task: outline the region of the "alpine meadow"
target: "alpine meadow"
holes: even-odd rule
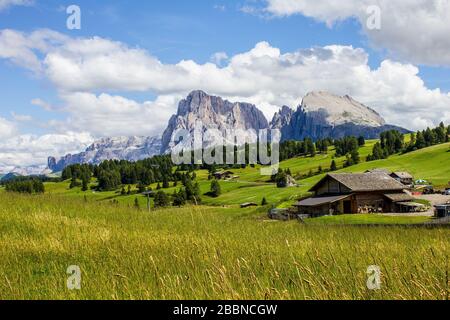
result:
[[[441,303],[450,300],[450,80],[450,0],[410,0],[405,2],[382,0],[297,0],[97,1],[79,0],[70,5],[51,0],[0,0],[0,302],[17,314],[50,303],[83,315],[83,306],[106,303],[102,311],[130,316],[127,306],[157,319],[219,319],[234,318],[281,319],[311,310],[317,316],[332,309],[320,305],[329,301],[352,308],[360,303],[369,312],[383,301],[433,301]],[[412,303],[404,306],[413,313]]]

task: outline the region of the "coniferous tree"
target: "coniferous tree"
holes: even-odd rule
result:
[[[82,180],[82,189],[80,189],[84,192],[88,190],[88,180],[84,178]]]
[[[360,136],[359,138],[358,136],[358,145],[361,147],[365,145],[365,140],[364,136]]]
[[[140,206],[138,198],[136,197],[134,201],[134,206],[136,209],[140,209]]]
[[[266,206],[268,203],[265,197],[262,199],[261,206]]]
[[[335,160],[332,160],[330,168],[331,171],[336,171],[337,169],[337,165]]]
[[[173,197],[173,206],[175,206],[180,207],[185,205],[186,203],[187,198],[185,190],[183,188],[178,191],[180,192],[176,192]]]
[[[170,200],[168,195],[163,191],[159,191],[155,196],[154,203],[155,201],[155,207],[168,207],[170,204]]]
[[[351,157],[353,165],[359,164],[360,162],[360,156],[358,151],[356,150],[355,150],[351,153]]]
[[[213,197],[219,197],[221,194],[221,187],[219,182],[215,179],[211,182],[210,193],[210,195]]]

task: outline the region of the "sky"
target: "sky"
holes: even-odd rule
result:
[[[178,102],[191,91],[199,89],[231,100],[254,103],[263,111],[269,120],[282,105],[297,108],[306,92],[324,90],[341,95],[348,94],[379,112],[389,123],[416,130],[435,125],[442,121],[450,124],[450,0],[420,0],[400,1],[378,0],[228,0],[80,1],[0,0],[0,173],[18,167],[45,166],[48,157],[80,152],[96,139],[109,136],[160,135],[166,126],[170,116],[176,112]],[[79,18],[68,10],[74,4],[80,11]]]

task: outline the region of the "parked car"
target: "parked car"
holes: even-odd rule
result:
[[[428,186],[424,188],[422,192],[425,195],[430,195],[435,193],[433,186]]]
[[[444,195],[450,195],[450,189],[448,189],[444,191],[443,194]]]

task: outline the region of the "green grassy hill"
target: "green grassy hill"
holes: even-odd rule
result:
[[[320,174],[299,181],[300,187],[279,189],[260,174],[259,167],[233,170],[240,177],[235,181],[221,181],[222,195],[217,198],[203,197],[203,205],[155,210],[149,215],[145,210],[146,198],[136,194],[121,196],[119,191],[106,192],[82,191],[78,188],[70,189],[69,182],[46,183],[46,195],[28,195],[8,194],[0,187],[0,297],[6,299],[440,299],[448,299],[448,284],[449,228],[430,229],[398,226],[402,224],[419,224],[429,220],[425,217],[396,217],[369,215],[347,215],[314,219],[301,224],[296,221],[281,223],[265,219],[268,207],[240,209],[239,204],[250,201],[259,203],[265,196],[270,205],[289,206],[324,175]],[[417,178],[428,179],[438,185],[445,185],[450,179],[450,143],[379,161],[361,164],[340,171],[362,172],[374,168],[411,171]],[[335,152],[331,149],[329,154],[291,159],[280,164],[284,168],[290,168],[294,175],[317,171],[318,167],[328,168]],[[70,291],[65,287],[69,265],[79,265],[82,271],[82,291]],[[377,291],[366,290],[367,266],[380,265],[382,272],[382,288]],[[206,171],[198,171],[197,175],[202,193],[207,193],[210,185]],[[360,150],[361,156],[368,155],[375,141],[370,141]],[[141,206],[140,211],[133,207],[136,196]],[[172,187],[164,190],[169,194],[181,187]],[[345,158],[337,158],[337,164],[341,166]],[[376,228],[356,224],[378,224]],[[117,200],[119,205],[111,204],[110,200]]]
[[[288,207],[298,199],[308,195],[308,190],[325,175],[317,173],[320,167],[325,170],[329,169],[335,153],[333,148],[326,154],[319,154],[314,157],[299,157],[284,161],[279,165],[284,169],[290,169],[294,177],[308,174],[311,170],[315,174],[311,177],[297,180],[299,187],[281,189],[269,182],[270,177],[261,175],[259,166],[232,170],[238,178],[231,181],[220,181],[222,195],[217,198],[202,196],[203,204],[211,206],[238,206],[245,202],[253,202],[260,204],[264,196],[270,204],[279,207]],[[430,181],[438,188],[442,188],[450,182],[450,144],[442,144],[405,154],[392,156],[388,159],[370,162],[365,162],[365,158],[372,150],[375,140],[367,141],[365,146],[360,149],[361,158],[363,162],[354,166],[338,170],[338,172],[363,172],[369,169],[384,168],[393,171],[407,171],[413,174],[416,179],[424,179]],[[132,207],[137,196],[142,208],[146,206],[146,199],[142,196],[135,194],[138,190],[133,186],[133,195],[120,195],[120,190],[111,192],[97,192],[90,190],[84,193],[79,188],[69,189],[69,182],[60,183],[46,183],[46,193],[79,197],[101,201],[108,201],[115,200]],[[197,178],[203,195],[211,189],[207,171],[197,171]],[[180,185],[163,190],[170,194],[180,189]],[[343,167],[345,157],[335,158],[339,168]],[[92,181],[91,185],[95,187],[96,181]],[[156,184],[150,186],[155,190]]]

